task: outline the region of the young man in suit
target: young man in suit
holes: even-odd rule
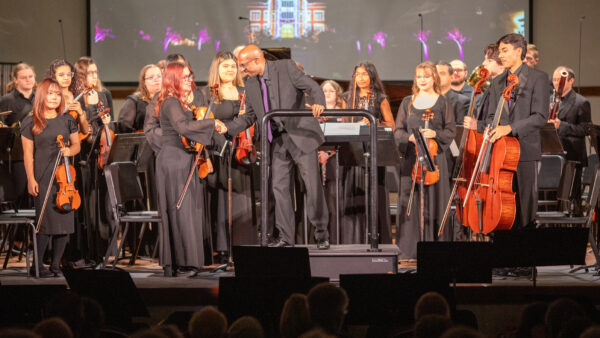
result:
[[[533,225],[537,209],[538,194],[537,189],[538,164],[541,157],[540,130],[547,122],[548,115],[550,83],[545,73],[527,66],[524,61],[527,49],[527,42],[521,34],[511,33],[504,36],[498,40],[499,57],[506,71],[493,79],[489,89],[490,93],[486,122],[490,125],[494,119],[497,106],[502,95],[502,91],[506,88],[508,75],[512,73],[518,76],[519,82],[512,94],[510,100],[505,103],[505,107],[498,125],[490,132],[490,141],[494,142],[506,135],[516,137],[520,145],[520,156],[516,174],[513,180],[513,187],[516,192],[516,199],[517,211],[513,228],[518,229]]]
[[[245,83],[247,96],[246,103],[246,113],[227,125],[230,135],[236,135],[256,121],[261,121],[266,112],[280,109],[305,110],[305,102],[313,102],[312,109],[314,117],[275,117],[269,124],[268,130],[259,131],[260,136],[269,138],[271,153],[271,183],[275,205],[276,226],[281,236],[272,246],[283,247],[294,245],[295,227],[293,202],[291,189],[293,176],[290,174],[295,162],[306,186],[308,219],[315,227],[315,237],[318,249],[329,249],[328,223],[329,217],[320,175],[317,157],[317,149],[324,141],[324,136],[316,118],[324,111],[325,97],[319,85],[300,70],[292,60],[265,61],[263,52],[255,45],[249,45],[240,51],[238,65],[248,76]],[[309,100],[305,100],[305,93]]]
[[[559,110],[556,119],[549,120],[556,128],[562,144],[565,151],[567,160],[578,162],[575,173],[572,195],[575,202],[575,213],[579,214],[581,207],[581,186],[582,168],[587,165],[587,152],[585,140],[586,132],[585,126],[591,122],[591,109],[589,101],[585,98],[572,90],[575,75],[572,69],[564,66],[560,66],[555,69],[552,79],[554,89],[558,91],[558,88],[561,76],[561,72],[566,71],[568,75],[564,85]]]

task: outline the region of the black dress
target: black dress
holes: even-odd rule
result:
[[[416,108],[410,104],[412,96],[408,96],[403,99],[397,115],[396,122],[395,139],[399,147],[400,153],[404,155],[405,160],[400,173],[401,179],[397,210],[399,223],[398,232],[398,244],[400,251],[400,258],[407,259],[416,259],[416,244],[420,239],[420,195],[419,184],[415,185],[411,214],[407,217],[406,212],[412,184],[411,172],[416,160],[414,143],[408,141],[412,129],[424,126],[422,116],[425,110]],[[455,119],[451,104],[446,98],[440,95],[435,103],[430,109],[434,116],[430,122],[430,129],[435,130],[436,134],[435,140],[438,145],[438,152],[435,161],[440,174],[439,181],[424,188],[424,220],[424,241],[431,241],[437,239],[437,232],[440,224],[450,195],[449,178],[445,153],[453,139],[456,131]],[[439,240],[452,240],[452,231],[448,225]]]
[[[119,113],[118,119],[120,132],[130,133],[135,132],[139,130],[143,130],[144,122],[148,103],[135,94],[127,96],[127,97]]]
[[[365,168],[356,166],[358,167],[345,167],[340,171],[342,176],[341,178],[343,187],[341,212],[342,211],[340,232],[341,238],[343,244],[359,243],[365,243],[367,229],[365,228],[368,223],[366,219],[365,182]],[[386,167],[377,167],[378,183],[377,189],[378,199],[377,216],[378,223],[379,241],[382,243],[392,243],[391,233],[389,205],[389,190],[386,183]],[[351,92],[347,92],[342,95],[347,107],[364,107],[373,114],[377,121],[381,121],[383,118],[381,111],[381,104],[387,97],[384,93],[379,93],[368,98],[368,101],[362,100],[356,94],[354,106],[351,102]],[[359,145],[366,151],[366,144]],[[352,143],[347,146],[354,146]]]
[[[239,164],[235,158],[235,152],[232,159],[231,177],[232,181],[232,210],[233,244],[238,245],[258,244],[258,235],[256,224],[253,199],[254,191],[254,186],[252,178],[253,171],[259,170],[255,163],[248,166]],[[223,157],[213,155],[214,174],[208,176],[210,200],[210,214],[211,224],[216,231],[216,251],[228,251],[227,229],[228,229],[228,195],[227,187],[229,154],[225,153]],[[226,122],[233,120],[238,115],[240,108],[240,100],[223,100],[222,102],[214,105],[214,118]],[[227,139],[232,140],[233,136],[229,135]],[[242,92],[243,88],[239,87],[238,91]],[[216,139],[214,143],[220,143]]]
[[[186,151],[181,141],[180,135],[203,144],[210,144],[214,129],[214,120],[193,121],[191,111],[184,111],[179,101],[173,97],[169,97],[162,102],[159,114],[160,125],[162,129],[161,149],[156,159],[157,187],[162,224],[159,229],[160,243],[160,265],[165,268],[165,275],[169,273],[170,268],[173,272],[177,267],[199,268],[205,265],[203,229],[207,223],[206,195],[205,184],[195,175],[191,181],[180,209],[176,208],[179,196],[182,191],[196,155]]]
[[[35,200],[36,218],[39,217],[44,200],[46,192],[49,186],[54,164],[59,151],[56,139],[58,135],[62,135],[65,141],[69,140],[70,135],[78,131],[75,120],[69,114],[64,114],[51,119],[47,119],[47,125],[43,131],[35,137],[32,132],[33,124],[33,116],[28,116],[22,121],[21,135],[28,139],[33,140],[34,144],[34,174],[39,186],[39,193]],[[64,212],[59,210],[56,203],[56,196],[58,189],[58,185],[55,180],[53,183],[39,233],[47,235],[55,235],[70,234],[74,232],[74,212]]]

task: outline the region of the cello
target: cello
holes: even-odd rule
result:
[[[103,169],[107,162],[111,147],[115,136],[113,132],[106,123],[103,127],[100,137],[100,153],[98,157],[98,164],[100,169]],[[110,108],[104,108],[102,103],[100,100],[98,103],[98,117],[102,118],[110,112]]]
[[[470,212],[466,207],[462,207],[462,202],[465,198],[467,187],[467,183],[472,174],[478,152],[481,147],[482,141],[482,134],[474,130],[465,129],[461,137],[461,142],[459,148],[459,155],[455,164],[452,175],[454,182],[453,186],[438,233],[440,237],[443,231],[452,205],[455,200],[455,193],[458,197],[458,202],[456,208],[457,219],[465,226],[469,226],[468,219],[464,216]],[[474,118],[475,103],[477,95],[483,92],[483,87],[490,75],[489,71],[483,67],[478,68],[478,81],[475,83],[473,92],[471,95],[468,116]]]
[[[498,126],[502,115],[505,109],[505,103],[510,100],[512,91],[518,84],[518,77],[514,74],[509,74],[508,79],[509,83],[503,91],[494,116],[493,124],[487,126],[483,136],[483,140],[464,199],[463,208],[468,207],[469,213],[464,215],[473,232],[486,234],[496,230],[508,230],[512,228],[516,214],[516,194],[512,189],[513,176],[516,172],[520,156],[520,146],[518,140],[511,136],[504,136],[491,145],[489,132]]]
[[[236,136],[236,141],[237,147],[235,155],[237,162],[243,165],[249,165],[255,163],[257,159],[257,154],[256,149],[253,143],[254,131],[254,124],[244,131],[240,133]],[[243,94],[239,94],[240,102],[240,113],[238,113],[238,117],[243,112],[245,112],[245,107],[246,93],[244,92]]]

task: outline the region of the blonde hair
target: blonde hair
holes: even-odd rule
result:
[[[134,94],[135,95],[137,95],[141,99],[146,102],[149,102],[152,98],[145,84],[145,78],[147,71],[151,68],[155,68],[153,67],[160,69],[157,65],[153,64],[149,64],[145,66],[144,66],[140,72],[138,86]],[[162,75],[162,70],[161,73]]]
[[[8,93],[12,91],[17,89],[16,83],[15,79],[17,78],[19,72],[23,70],[30,69],[34,72],[34,76],[35,78],[35,73],[34,68],[30,65],[26,63],[19,63],[13,68],[12,75],[12,80],[6,86],[6,92]],[[37,85],[37,83],[35,83],[33,88],[35,89]]]
[[[336,107],[338,107],[342,108],[343,106],[343,102],[342,95],[343,91],[342,88],[336,81],[332,80],[326,80],[321,83],[321,88],[325,88],[323,87],[328,84],[332,86],[334,89],[336,93]]]
[[[230,52],[223,52],[219,51],[213,59],[210,67],[208,76],[207,83],[208,88],[213,88],[214,84],[220,85],[221,80],[219,73],[219,68],[220,64],[226,60],[233,60],[237,66],[237,58]],[[242,87],[244,86],[241,74],[237,68],[236,70],[236,76],[233,82],[233,85]],[[222,102],[223,98],[221,91],[219,91],[219,94],[214,103],[218,103]]]
[[[423,70],[426,74],[428,73],[432,76],[434,81],[433,88],[434,92],[441,96],[440,78],[434,63],[430,61],[425,61],[416,66],[415,70],[413,83],[412,88],[412,96],[410,104],[412,105],[416,97],[420,91],[419,87],[418,87],[416,78],[418,70]]]

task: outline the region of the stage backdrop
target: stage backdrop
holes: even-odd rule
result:
[[[292,49],[292,58],[303,64],[308,74],[333,79],[348,79],[356,63],[365,59],[374,62],[383,80],[412,80],[414,67],[421,59],[435,61],[442,60],[463,59],[471,69],[482,61],[484,47],[506,33],[517,32],[529,36],[529,0],[482,1],[478,0],[321,0],[269,0],[262,2],[247,0],[90,0],[90,30],[91,56],[96,59],[105,82],[136,82],[140,70],[145,64],[154,63],[171,53],[182,53],[193,66],[197,81],[205,81],[211,60],[217,51],[232,51],[237,45],[255,43],[262,47],[288,47]]]

